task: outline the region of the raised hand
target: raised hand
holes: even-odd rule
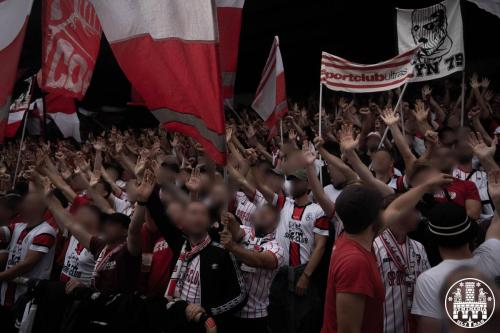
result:
[[[358,147],[359,141],[359,136],[356,140],[354,137],[354,133],[352,124],[344,124],[339,132],[339,140],[341,148],[342,151],[349,152],[353,151]]]
[[[248,139],[255,137],[256,133],[255,129],[253,125],[250,125],[245,128],[245,134]]]
[[[317,157],[317,153],[310,150],[309,143],[306,139],[303,143],[302,148],[302,157],[304,162],[307,166],[312,165],[313,165]]]
[[[415,117],[418,122],[423,122],[427,121],[428,113],[429,115],[429,110],[421,100],[417,100],[415,103],[415,109],[413,112],[413,113]]]
[[[319,150],[324,144],[324,139],[322,137],[318,136],[315,137],[313,142],[316,149]]]
[[[470,133],[468,138],[468,142],[472,149],[475,155],[480,159],[493,158],[496,150],[497,139],[495,135],[492,146],[488,146],[484,141],[480,133]]]
[[[290,142],[295,142],[297,138],[297,133],[295,129],[290,129],[288,135]]]
[[[101,136],[99,136],[96,140],[92,142],[92,145],[96,151],[103,151],[105,146],[105,142],[103,137]]]
[[[473,74],[470,80],[470,86],[474,89],[476,89],[480,87],[480,83],[479,82],[477,73],[473,73]]]
[[[197,167],[192,170],[191,175],[189,179],[185,184],[186,188],[191,192],[198,193],[201,188],[201,178],[200,173],[201,175],[200,169],[201,168]]]
[[[400,118],[392,108],[393,107],[387,106],[381,113],[380,118],[381,116],[381,118],[387,126],[391,126],[396,124],[398,123]]]
[[[425,141],[429,144],[434,146],[438,144],[439,140],[438,133],[434,131],[430,130],[427,130],[424,136]]]
[[[486,77],[484,77],[481,82],[480,84],[482,88],[483,87],[485,89],[487,89],[488,88],[490,84],[490,80]]]
[[[469,119],[473,119],[477,118],[480,114],[481,112],[481,108],[478,106],[474,106],[468,113],[468,117]]]
[[[232,126],[226,126],[225,136],[226,140],[226,143],[229,143],[232,139],[233,134],[233,130]]]
[[[500,169],[496,169],[488,173],[488,192],[492,200],[495,207],[500,207]]]
[[[153,171],[149,169],[147,169],[144,174],[144,176],[141,183],[137,189],[137,200],[140,202],[144,202],[148,201],[149,198],[154,189],[155,185],[155,176]]]
[[[454,177],[450,175],[442,173],[439,174],[434,176],[428,179],[424,184],[424,186],[426,186],[430,192],[435,191],[444,186],[449,184],[454,181]]]

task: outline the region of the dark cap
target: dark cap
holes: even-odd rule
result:
[[[287,176],[287,180],[297,180],[306,181],[308,180],[307,173],[305,169],[300,169]]]
[[[477,223],[467,216],[465,208],[459,205],[452,203],[440,203],[433,206],[429,212],[428,217],[428,231],[431,238],[435,240],[438,245],[445,247],[457,247],[469,243],[476,236],[478,229]]]
[[[364,185],[348,185],[342,192],[336,200],[336,213],[338,217],[343,223],[345,231],[351,234],[357,234],[363,231],[369,226],[376,221],[383,206],[383,196],[379,191],[371,187]]]

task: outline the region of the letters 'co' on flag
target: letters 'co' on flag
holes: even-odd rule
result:
[[[276,124],[288,111],[284,68],[279,45],[279,38],[276,36],[265,66],[263,71],[261,80],[257,90],[255,98],[252,104],[252,107],[264,121],[267,126],[272,129]]]
[[[464,51],[462,19],[460,7],[460,1],[454,0],[447,0],[432,6],[419,9],[397,9],[397,16],[398,45],[400,54],[420,44],[421,47],[415,60],[415,75],[411,81],[416,82],[438,79],[459,71],[463,71],[465,66],[465,55]]]
[[[222,91],[225,104],[230,107],[233,107],[234,87],[236,75],[239,43],[242,17],[242,12],[245,0],[216,0],[219,35],[219,49],[222,84]]]
[[[44,0],[43,5],[42,29],[43,33],[42,90],[81,100],[85,94],[91,79],[100,46],[101,30],[100,24],[92,4],[89,0]]]
[[[18,63],[27,25],[28,19],[32,6],[33,0],[4,0],[0,2],[0,143],[3,143],[7,124],[10,105],[10,100],[16,77]]]
[[[412,64],[415,56],[418,51],[418,47],[413,49],[381,63],[368,65],[355,63],[351,62],[339,57],[324,52],[322,53],[321,74],[321,83],[332,90],[356,93],[363,93],[383,91],[394,89],[408,82],[412,77],[414,68]]]
[[[225,164],[226,160],[224,115],[222,101],[220,68],[218,64],[216,9],[212,0],[198,0],[195,5],[191,1],[179,0],[92,0],[103,30],[108,40],[119,65],[131,83],[156,117],[167,129],[180,132],[194,138],[204,146],[205,152],[219,164]]]

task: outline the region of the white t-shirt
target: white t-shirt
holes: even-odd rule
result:
[[[74,236],[71,236],[66,253],[63,267],[61,273],[61,281],[65,282],[70,279],[74,279],[78,280],[87,286],[90,286],[95,263],[95,259],[91,252],[84,248]]]
[[[10,242],[8,248],[8,257],[5,270],[15,266],[21,261],[25,259],[29,251],[33,251],[40,252],[44,254],[41,260],[28,272],[21,277],[41,279],[49,279],[55,252],[55,243],[56,233],[55,229],[46,222],[42,222],[29,230],[26,223],[17,223],[10,229],[11,233]],[[1,305],[12,305],[18,298],[22,294],[26,292],[28,287],[9,282],[3,282],[1,285]]]
[[[131,216],[133,211],[133,208],[129,201],[118,198],[116,196],[112,195],[111,197],[113,202],[114,209],[117,213],[121,213],[127,215],[127,216]]]
[[[496,239],[488,239],[473,252],[473,257],[469,259],[457,260],[444,260],[436,266],[424,272],[418,277],[415,290],[412,310],[411,314],[439,319],[443,318],[444,305],[444,301],[441,297],[441,290],[446,279],[451,272],[460,267],[472,267],[492,279],[500,275],[500,240]]]

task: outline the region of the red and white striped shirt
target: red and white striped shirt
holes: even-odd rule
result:
[[[265,204],[266,201],[262,194],[257,190],[253,198],[249,198],[244,192],[238,191],[235,196],[236,206],[236,210],[235,214],[241,221],[243,225],[248,226],[252,225],[251,221],[255,212],[257,208]]]
[[[374,241],[373,245],[379,269],[385,289],[384,316],[384,333],[400,333],[409,332],[409,317],[407,289],[405,278],[405,273],[400,270],[394,262],[386,247],[380,235]],[[410,258],[415,264],[414,270],[415,278],[414,286],[416,279],[421,273],[430,268],[425,250],[422,244],[407,237],[404,244],[398,244],[407,263],[411,252],[415,258]],[[411,242],[412,251],[408,251]]]
[[[256,237],[254,229],[246,226],[240,226],[245,232],[242,242],[245,248],[254,251],[272,253],[276,259],[277,265],[275,269],[267,269],[250,267],[244,264],[241,265],[241,269],[245,282],[248,293],[248,300],[245,306],[240,311],[236,313],[236,316],[242,318],[262,318],[267,316],[267,308],[269,304],[269,293],[272,282],[280,266],[284,265],[284,250],[277,242],[273,233],[262,238]]]
[[[285,263],[293,267],[303,264],[308,262],[315,245],[314,235],[329,236],[329,222],[322,209],[317,203],[309,203],[304,206],[298,206],[293,199],[276,194],[273,203],[281,209],[280,223],[277,228],[276,235],[276,239],[283,248],[285,252]]]
[[[201,286],[200,263],[200,256],[196,255],[189,263],[186,269],[186,271],[183,279],[179,280],[178,285],[179,283],[180,297],[181,299],[189,303],[201,305]]]

